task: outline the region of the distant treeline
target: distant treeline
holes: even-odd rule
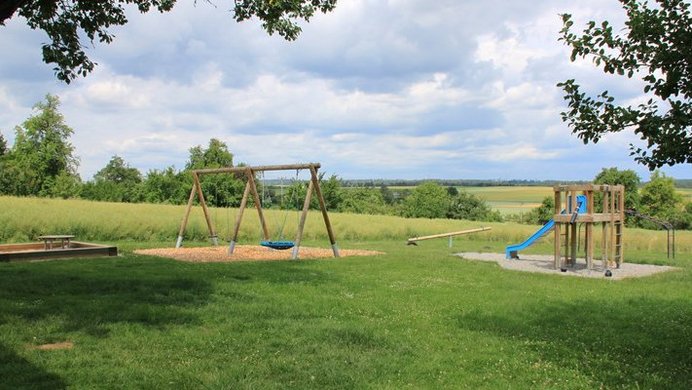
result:
[[[507,186],[548,186],[578,184],[585,184],[591,181],[570,181],[548,180],[498,180],[476,179],[342,179],[343,186],[348,187],[378,187],[382,186],[395,187],[414,187],[427,182],[433,182],[439,185],[447,187],[484,187]]]
[[[687,189],[692,188],[692,179],[676,179],[674,180],[676,188],[683,188]]]
[[[509,186],[544,187],[550,187],[558,185],[575,185],[592,183],[592,180],[513,180],[491,179],[341,179],[343,186],[348,187],[378,187],[382,186],[395,187],[414,187],[426,182],[433,182],[443,186],[468,187],[486,187]],[[692,187],[692,179],[673,179],[676,188],[687,189]],[[644,181],[640,183],[640,187],[648,182]],[[279,184],[278,179],[271,184]]]

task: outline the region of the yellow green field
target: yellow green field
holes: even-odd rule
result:
[[[462,189],[483,199],[494,209],[500,211],[503,215],[512,214],[518,214],[530,211],[532,209],[538,207],[544,198],[553,196],[553,188],[548,186],[499,186],[495,187],[463,187]]]
[[[688,202],[692,202],[692,188],[681,188],[683,189],[677,188],[678,192],[682,194],[683,198]]]

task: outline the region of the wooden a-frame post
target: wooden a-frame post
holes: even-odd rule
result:
[[[176,248],[181,246],[185,230],[194,200],[195,194],[199,197],[213,244],[218,245],[217,236],[206,205],[199,179],[199,175],[225,173],[244,173],[247,181],[229,244],[229,254],[233,253],[236,244],[243,215],[250,195],[252,195],[260,222],[264,239],[269,241],[269,234],[262,210],[261,200],[256,185],[255,172],[309,169],[311,175],[297,231],[292,254],[292,259],[297,259],[305,223],[309,209],[313,191],[317,197],[334,256],[339,258],[339,251],[328,215],[325,202],[320,187],[317,171],[320,167],[320,163],[310,163],[308,164],[273,165],[266,166],[217,168],[193,170],[193,186],[179,232]]]

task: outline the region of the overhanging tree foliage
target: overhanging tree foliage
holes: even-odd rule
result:
[[[84,50],[84,37],[92,44],[96,40],[105,43],[111,43],[115,36],[109,31],[109,27],[123,25],[128,22],[125,12],[125,5],[135,5],[142,14],[155,9],[161,13],[171,11],[177,0],[105,0],[101,1],[87,0],[8,0],[0,2],[0,24],[4,25],[6,21],[15,15],[25,18],[30,28],[43,30],[47,34],[50,41],[42,46],[44,62],[56,65],[54,69],[57,78],[67,83],[79,76],[85,76],[93,70],[96,64],[91,61]],[[307,21],[318,11],[325,13],[334,9],[337,0],[234,0],[233,17],[238,22],[257,17],[262,23],[263,28],[270,34],[276,33],[288,40],[295,40],[302,29],[297,23],[301,19]]]
[[[641,78],[645,84],[643,91],[649,97],[648,101],[635,107],[615,105],[615,98],[606,90],[594,98],[583,93],[574,79],[557,84],[564,90],[569,110],[562,113],[562,118],[584,143],[596,143],[606,134],[630,129],[647,143],[646,150],[630,144],[631,154],[638,163],[645,165],[651,170],[666,165],[692,163],[692,36],[690,4],[683,0],[656,0],[653,6],[638,0],[620,0],[628,17],[623,35],[615,34],[613,26],[607,20],[599,24],[593,21],[589,22],[581,35],[572,33],[573,22],[570,14],[562,14],[563,24],[560,40],[572,48],[571,58],[572,62],[578,57],[589,58],[606,73]]]

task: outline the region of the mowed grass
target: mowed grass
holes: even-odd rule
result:
[[[388,389],[411,388],[646,388],[689,389],[692,385],[692,260],[689,232],[679,232],[678,242],[685,242],[675,261],[666,259],[656,232],[626,230],[634,242],[625,249],[636,261],[650,261],[680,266],[681,270],[640,279],[618,281],[511,272],[489,263],[465,261],[451,254],[462,250],[501,251],[509,238],[521,237],[535,227],[496,223],[491,231],[455,238],[453,248],[448,248],[446,239],[426,241],[415,247],[403,244],[407,235],[459,230],[478,225],[470,222],[331,214],[341,247],[382,250],[386,255],[304,261],[209,263],[195,264],[132,254],[134,248],[173,245],[184,208],[176,206],[102,204],[87,202],[0,198],[0,223],[39,232],[43,228],[69,230],[73,224],[101,240],[111,240],[122,249],[119,257],[24,263],[0,263],[0,388],[298,388],[383,388]],[[309,215],[308,245],[326,246],[320,215]],[[65,342],[73,343],[69,349],[41,350],[37,346]],[[532,250],[549,253],[550,246],[545,242]],[[256,225],[246,231],[247,239],[255,239]],[[203,228],[199,240],[188,241],[188,245],[203,245]],[[135,237],[148,231],[149,239]],[[15,206],[11,217],[6,204]],[[646,250],[643,241],[655,249]]]

